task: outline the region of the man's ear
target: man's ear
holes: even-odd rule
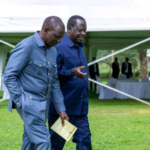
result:
[[[72,26],[69,26],[68,29],[69,34],[72,30]]]
[[[49,28],[45,27],[44,30],[44,34],[45,34],[49,31],[51,30]]]

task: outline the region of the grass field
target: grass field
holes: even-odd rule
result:
[[[92,142],[93,150],[150,150],[150,140],[149,142],[150,136],[150,106],[143,104],[133,100],[98,100],[95,92],[90,92],[89,116],[90,127],[92,134]],[[11,114],[7,109],[8,101],[3,101],[5,102],[0,102],[0,150],[20,150],[20,148],[22,143],[23,123],[15,110]],[[64,150],[75,150],[75,144],[70,141],[65,144]],[[2,93],[0,93],[0,97],[2,97]]]

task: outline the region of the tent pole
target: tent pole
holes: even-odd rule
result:
[[[2,43],[10,47],[14,48],[15,46],[9,43],[2,40],[0,40],[0,43]]]

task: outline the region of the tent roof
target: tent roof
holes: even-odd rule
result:
[[[148,31],[106,31],[88,32],[87,31],[86,36],[84,40],[84,45],[86,40],[88,41],[88,45],[99,47],[99,49],[120,49],[145,39],[149,37],[150,37],[150,30]],[[7,42],[12,44],[15,45],[19,42],[25,38],[34,34],[33,32],[31,33],[0,33],[0,39]],[[150,41],[147,42],[142,44],[135,48],[142,49],[146,49],[150,48]],[[1,49],[12,49],[1,43],[0,44]]]
[[[66,24],[69,17],[76,14],[83,16],[87,21],[87,31],[107,31],[140,30],[150,30],[150,8],[149,10],[150,0],[93,0],[95,1],[87,0],[52,0],[48,1],[38,0],[21,0],[23,1],[17,0],[0,0],[0,32],[34,32],[41,29],[42,23],[47,16],[55,15],[61,17],[65,24]]]

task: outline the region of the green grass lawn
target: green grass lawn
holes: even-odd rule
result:
[[[90,92],[89,116],[90,127],[92,134],[92,142],[93,150],[150,150],[150,140],[149,142],[150,136],[150,106],[141,103],[133,100],[97,100],[98,95],[95,94],[95,92]],[[0,102],[0,150],[20,150],[22,142],[23,124],[19,116],[15,110],[11,114],[7,109],[8,101]],[[75,144],[70,141],[65,144],[64,150],[75,150]],[[0,97],[2,97],[2,93],[0,93]]]

